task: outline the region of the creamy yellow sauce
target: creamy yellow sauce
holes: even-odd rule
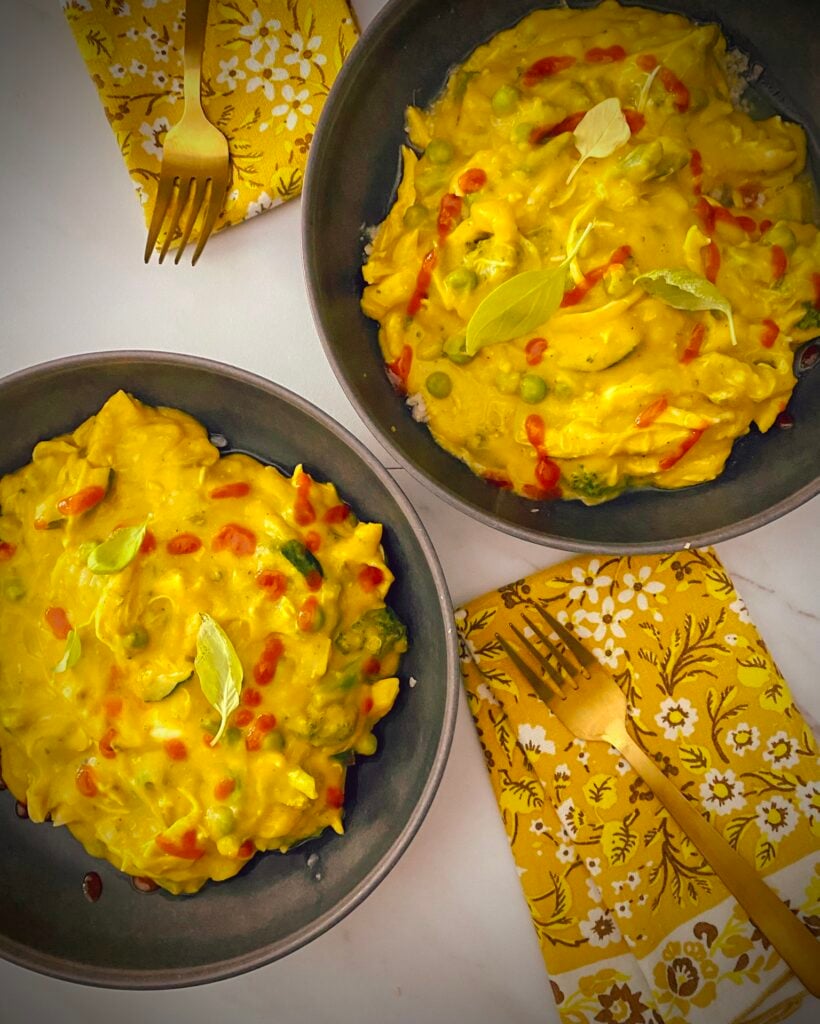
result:
[[[597,504],[629,487],[676,488],[710,480],[720,473],[735,441],[754,424],[766,432],[786,405],[795,383],[792,368],[794,346],[816,335],[820,246],[813,218],[813,192],[804,172],[806,144],[803,129],[776,117],[756,121],[733,105],[725,42],[717,27],[607,1],[592,10],[553,9],[535,12],[479,49],[450,76],[444,94],[427,110],[410,107],[398,198],[368,247],[362,308],[380,324],[380,346],[395,381],[441,445],[491,482],[536,499],[559,496]],[[557,269],[587,229],[585,240],[567,266],[562,305],[506,341],[491,338],[475,353],[465,351],[465,338],[477,307],[502,285],[525,272]],[[678,309],[638,281],[646,273],[672,270],[712,282],[731,310],[736,343],[725,311]],[[607,155],[580,160],[579,125],[586,111],[614,98],[628,127],[627,137]]]
[[[398,693],[397,665],[406,644],[404,627],[384,604],[393,576],[383,560],[380,524],[359,522],[330,483],[318,483],[298,466],[290,478],[244,454],[219,455],[202,425],[181,411],[148,407],[120,391],[72,434],[37,444],[30,465],[0,480],[0,746],[3,778],[34,820],[66,825],[88,851],[131,875],[149,878],[173,893],[194,892],[207,880],[234,876],[258,850],[283,850],[330,827],[341,834],[346,770],[356,755],[375,751],[374,724],[389,711]],[[238,704],[225,719],[204,693],[197,660],[205,616],[218,625],[239,661]],[[224,659],[214,669],[226,678]]]

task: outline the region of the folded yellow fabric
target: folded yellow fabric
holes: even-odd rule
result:
[[[333,81],[358,35],[347,0],[211,0],[203,66],[202,104],[209,119],[227,135],[231,157],[231,181],[226,202],[214,230],[238,223],[298,195],[315,126]],[[184,0],[62,0],[65,14],[95,84],[149,222],[160,169],[164,136],[181,115],[183,90]]]
[[[819,935],[820,928],[820,773],[814,740],[734,586],[712,550],[691,550],[665,556],[581,557],[492,592],[456,611],[466,690],[525,895],[529,905],[562,1021],[566,1024],[716,1024],[743,1019],[771,1022],[784,1019],[802,1002],[802,988],[645,785],[611,746],[575,740],[521,679],[496,640],[537,601],[567,624],[611,671],[628,698],[633,736],[682,790],[697,801],[702,812]]]

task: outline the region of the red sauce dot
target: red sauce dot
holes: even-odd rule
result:
[[[227,550],[239,557],[250,555],[255,552],[257,544],[256,536],[251,530],[236,523],[228,523],[219,530],[212,542],[212,550],[216,552]]]
[[[309,531],[305,537],[305,546],[313,553],[317,552],[321,547],[322,539],[319,533],[315,531]]]
[[[361,710],[364,715],[368,715],[373,708],[374,704],[373,698],[369,695],[362,700]]]
[[[102,755],[108,759],[112,759],[116,757],[116,752],[112,746],[112,743],[117,733],[116,728],[109,727],[99,741],[99,748]]]
[[[269,597],[276,599],[282,596],[285,592],[287,588],[287,578],[283,573],[272,570],[261,570],[256,577],[256,582],[259,587],[266,591]]]
[[[260,705],[262,701],[262,695],[259,690],[250,688],[243,690],[240,700],[242,705],[246,707],[256,707]]]
[[[384,572],[378,567],[370,565],[363,566],[358,575],[358,581],[360,585],[365,592],[371,592],[384,581]]]
[[[241,482],[237,481],[220,486],[211,491],[210,496],[213,499],[227,499],[247,496],[250,492],[251,488],[247,482]]]
[[[164,748],[166,753],[171,760],[178,761],[184,761],[187,757],[187,748],[184,742],[178,739],[170,739],[164,743]]]
[[[234,720],[236,725],[241,728],[242,728],[250,724],[253,719],[253,712],[246,708],[240,708],[235,714]]]
[[[157,545],[156,537],[150,529],[146,529],[139,550],[141,554],[150,554],[156,549]]]
[[[337,787],[328,787],[326,791],[326,802],[328,806],[337,809],[342,807],[344,802],[344,795],[342,789]]]
[[[254,854],[256,849],[253,840],[248,839],[241,844],[237,852],[237,857],[241,859],[250,859]]]
[[[214,790],[214,795],[217,800],[225,800],[235,791],[235,780],[228,778],[226,778],[217,783]]]
[[[332,524],[340,523],[347,519],[351,511],[348,505],[342,503],[328,508],[323,514],[322,519],[325,523]]]
[[[45,612],[45,619],[55,638],[62,640],[66,639],[72,628],[70,621],[65,610],[61,607],[48,607]]]
[[[82,795],[91,798],[97,795],[98,789],[94,773],[90,765],[85,764],[78,767],[75,777],[75,783],[78,790]]]
[[[176,555],[185,555],[193,553],[199,550],[202,546],[202,542],[200,538],[191,533],[181,533],[172,538],[167,542],[166,547],[169,554]]]

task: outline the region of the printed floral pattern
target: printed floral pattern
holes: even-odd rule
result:
[[[231,160],[231,182],[215,230],[243,221],[298,195],[315,126],[335,77],[358,35],[347,0],[215,0],[211,3],[203,69],[202,103],[209,118],[228,138]],[[184,35],[184,0],[62,0],[63,9],[99,94],[149,223],[167,133],[182,112],[182,51]]]
[[[820,769],[815,744],[744,604],[714,553],[708,549],[661,556],[578,559],[508,585],[456,611],[466,693],[564,1024],[708,1024],[738,1020],[784,972],[780,960],[647,788],[614,747],[574,738],[533,694],[506,656],[495,634],[513,637],[508,625],[546,606],[607,665],[627,698],[633,737],[722,834],[797,909],[811,930],[820,931]],[[765,1007],[767,1024],[783,1019],[800,1001],[785,991]]]

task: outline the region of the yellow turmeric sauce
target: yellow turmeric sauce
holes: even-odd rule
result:
[[[479,49],[450,75],[445,91],[429,110],[407,110],[409,140],[396,201],[368,247],[362,308],[380,324],[380,344],[393,379],[439,443],[490,482],[535,499],[561,496],[598,504],[632,487],[676,488],[711,480],[720,473],[734,443],[753,423],[766,432],[786,405],[795,383],[792,368],[794,346],[818,334],[820,299],[820,244],[813,217],[813,192],[804,172],[806,144],[803,129],[776,117],[756,121],[732,103],[725,41],[717,27],[608,1],[592,10],[555,9],[535,12]],[[541,321],[536,311],[561,274],[555,304]],[[525,297],[499,303],[527,281],[543,281]],[[490,307],[496,315],[477,337],[474,330]],[[597,147],[593,144],[603,117],[607,131]]]
[[[67,826],[92,855],[105,858],[129,875],[151,879],[172,893],[195,892],[207,879],[229,879],[259,850],[283,850],[330,827],[341,834],[346,770],[357,754],[371,754],[377,746],[372,728],[393,706],[400,685],[395,674],[406,640],[404,627],[384,602],[393,577],[383,559],[380,524],[359,522],[331,484],[316,482],[299,466],[290,478],[244,454],[219,455],[202,425],[181,411],[148,407],[120,391],[72,434],[37,444],[30,465],[0,479],[0,745],[3,779],[32,819]],[[222,688],[225,715],[208,682]]]

